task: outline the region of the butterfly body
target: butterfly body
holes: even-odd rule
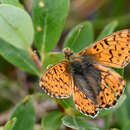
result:
[[[71,70],[72,75],[74,83],[79,89],[81,91],[86,95],[86,98],[90,98],[95,104],[98,104],[98,101],[97,96],[99,95],[101,82],[101,75],[100,70],[99,70],[93,66],[94,62],[89,58],[83,55],[79,56],[79,55],[74,54],[72,55],[67,59],[70,60],[69,63]]]
[[[40,81],[40,85],[44,90],[47,93],[52,96],[56,98],[67,98],[72,94],[75,105],[79,111],[80,110],[83,113],[92,117],[95,117],[100,109],[105,108],[109,108],[115,105],[122,94],[123,94],[125,86],[125,81],[122,76],[121,76],[116,72],[110,68],[109,67],[109,66],[119,68],[121,68],[127,65],[130,61],[130,30],[123,30],[112,34],[105,37],[101,40],[96,42],[90,46],[84,49],[77,53],[75,53],[67,47],[64,51],[65,58],[66,59],[54,65],[45,71],[42,76]]]

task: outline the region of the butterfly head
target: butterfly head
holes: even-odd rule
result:
[[[64,51],[65,58],[69,60],[70,58],[74,53],[70,48],[64,48],[63,53]]]

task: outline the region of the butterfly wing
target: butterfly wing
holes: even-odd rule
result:
[[[89,116],[94,117],[97,115],[98,111],[97,107],[94,103],[90,98],[87,98],[87,95],[86,95],[80,90],[79,89],[76,85],[74,85],[72,91],[73,98],[76,108],[82,112],[84,114]]]
[[[104,65],[119,68],[121,68],[125,66],[129,63],[130,59],[130,30],[121,30],[123,31],[119,31],[105,37],[101,40],[96,42],[90,46],[82,50],[77,54],[81,55],[85,55],[90,57],[94,60],[95,60],[100,63]]]
[[[66,98],[70,96],[71,94],[71,83],[72,79],[71,81],[70,69],[68,65],[68,61],[66,60],[61,62],[60,62],[54,65],[45,71],[41,78],[40,82],[40,86],[43,88],[46,93],[54,97],[59,98]]]
[[[117,73],[111,69],[99,64],[93,64],[95,70],[96,69],[101,72],[99,73],[102,74],[97,76],[101,76],[100,85],[100,90],[97,96],[98,101],[97,103],[91,98],[90,97],[92,96],[88,96],[89,93],[85,93],[85,89],[83,92],[80,88],[79,90],[79,86],[74,85],[73,84],[72,91],[73,99],[76,107],[77,107],[78,111],[79,110],[83,113],[92,117],[95,117],[97,115],[98,111],[98,109],[105,108],[109,108],[113,106],[117,103],[117,99],[119,99],[119,98],[123,93],[125,85],[125,82],[123,78]],[[80,80],[76,82],[80,82],[79,83],[78,85],[81,85],[83,81],[80,78]],[[88,78],[87,78],[88,80],[90,79]],[[87,76],[89,76],[88,74]],[[95,78],[94,76],[93,78]],[[95,74],[96,76],[96,73]],[[95,80],[96,82],[96,79]]]
[[[123,78],[124,77],[122,77],[117,73],[111,69],[98,64],[94,64],[94,67],[98,69],[101,73],[101,90],[98,97],[99,101],[99,107],[102,108],[107,108],[111,107],[116,104],[117,101],[115,100],[119,99],[119,98],[123,93],[125,86],[125,82]]]

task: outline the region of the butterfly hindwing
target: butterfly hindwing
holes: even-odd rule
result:
[[[94,103],[90,98],[87,98],[87,94],[86,96],[82,91],[78,89],[78,87],[74,85],[72,91],[73,98],[76,108],[82,112],[83,114],[93,117],[95,117],[98,112],[98,111],[97,107]]]
[[[96,69],[100,70],[101,74],[101,92],[99,94],[99,103],[101,108],[107,108],[111,107],[116,104],[117,100],[123,93],[125,86],[125,82],[122,76],[121,76],[113,70],[102,65],[96,64],[94,64],[95,68],[98,68]]]

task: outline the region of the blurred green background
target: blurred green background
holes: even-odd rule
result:
[[[70,30],[78,24],[86,20],[90,21],[93,25],[94,27],[95,39],[106,25],[115,20],[117,20],[118,24],[118,25],[115,30],[115,31],[123,29],[127,29],[130,28],[130,0],[71,0],[69,16],[67,18],[62,35],[57,45],[54,50],[51,51],[57,52],[61,51],[63,47],[63,42],[66,36]],[[39,87],[39,81],[38,77],[35,76],[27,73],[10,64],[0,56],[0,126],[4,125],[8,120],[10,113],[16,104],[29,94],[40,92],[41,90]],[[130,129],[130,64],[125,68],[124,75],[124,76],[127,82],[127,87],[125,91],[125,93],[127,96],[126,100],[120,108],[112,114],[106,118],[99,118],[94,120],[90,120],[92,123],[101,127],[107,126],[106,127],[106,129],[110,129],[115,128],[119,129],[128,130]],[[48,112],[48,111],[52,111],[56,109],[57,108],[56,103],[51,100],[47,98],[38,98],[34,100],[34,104],[36,113],[36,123],[35,128],[36,130],[40,130],[40,124],[42,116]],[[20,0],[27,12],[31,15],[32,1],[33,0]],[[69,129],[67,130],[71,129],[66,127],[66,128],[62,126],[61,129]],[[124,128],[124,124],[126,124],[125,126]]]

